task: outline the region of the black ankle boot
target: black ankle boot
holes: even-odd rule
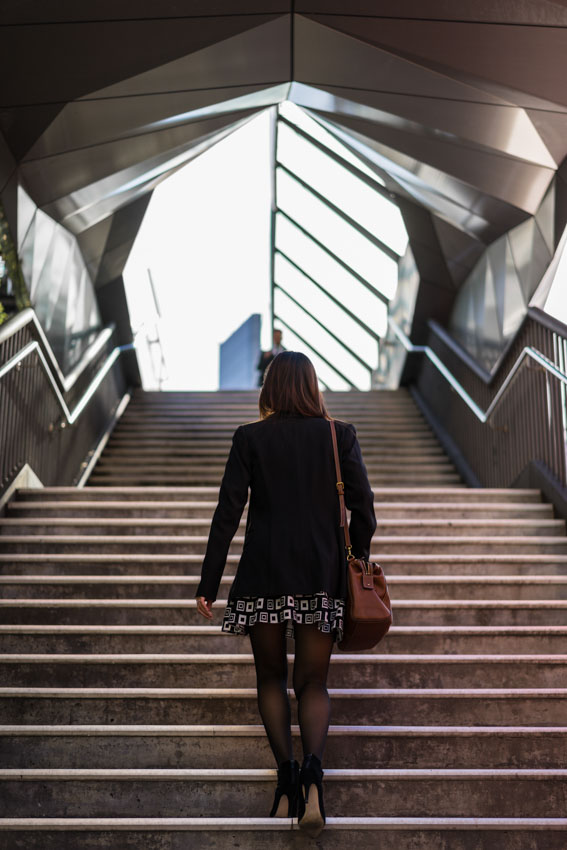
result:
[[[297,817],[297,811],[298,792],[299,778],[299,763],[295,760],[291,760],[282,763],[278,769],[278,777],[273,806],[269,817]],[[286,802],[282,797],[287,797],[287,807]]]
[[[299,783],[298,814],[298,821],[300,828],[304,829],[310,837],[318,837],[326,822],[323,799],[322,780],[324,773],[321,766],[321,762],[318,757],[311,753],[305,756],[300,772]]]

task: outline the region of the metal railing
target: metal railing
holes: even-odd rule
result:
[[[567,485],[567,327],[540,311],[531,308],[522,326],[494,376],[484,375],[480,368],[472,368],[456,343],[436,323],[431,323],[428,345],[414,345],[394,321],[390,320],[392,334],[408,353],[423,355],[416,381],[416,387],[432,413],[459,448],[474,473],[484,486],[508,486],[516,481],[533,460],[542,462],[564,489]],[[454,404],[456,396],[461,403]]]
[[[114,327],[104,328],[86,352],[80,364],[67,376],[63,376],[33,309],[28,308],[3,325],[0,333],[0,496],[24,465],[29,464],[43,484],[74,484],[78,479],[96,445],[125,394],[125,379],[117,364],[119,355],[133,345],[113,346]]]

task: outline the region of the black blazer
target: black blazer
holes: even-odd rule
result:
[[[216,599],[230,544],[237,530],[250,488],[250,499],[243,550],[229,595],[229,600],[241,596],[276,596],[286,594],[308,594],[325,591],[334,598],[346,598],[346,557],[343,532],[339,525],[340,516],[330,426],[325,418],[290,414],[276,416],[239,426],[234,433],[231,448],[219,492],[219,500],[213,517],[199,585],[195,594],[211,600]],[[371,540],[375,529],[374,496],[369,483],[354,425],[335,420],[346,505],[351,512],[349,527],[354,555],[369,558]]]

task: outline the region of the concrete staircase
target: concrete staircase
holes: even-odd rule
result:
[[[328,826],[314,844],[288,821],[268,819],[276,774],[256,709],[253,664],[248,640],[219,633],[222,605],[215,606],[215,626],[198,619],[193,597],[231,436],[237,424],[257,418],[257,393],[137,393],[125,411],[86,487],[18,491],[0,522],[0,848],[54,848],[251,848],[342,847],[393,850],[567,848],[567,536],[537,490],[472,490],[464,487],[406,392],[326,393],[331,413],[355,423],[375,495],[378,526],[372,552],[387,570],[396,623],[376,652],[334,655],[331,663],[332,721],[325,761]],[[242,545],[243,527],[232,543],[221,596],[227,591]]]

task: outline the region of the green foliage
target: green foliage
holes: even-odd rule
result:
[[[0,201],[0,253],[6,265],[7,273],[13,284],[15,302],[18,311],[31,306],[28,292],[23,275],[20,262],[3,206]],[[6,320],[7,316],[6,312],[0,301],[0,324]]]

